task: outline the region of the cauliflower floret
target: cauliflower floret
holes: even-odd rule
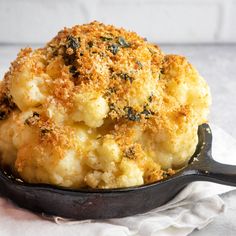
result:
[[[15,122],[14,121],[13,115],[12,115],[7,119],[9,120],[1,121],[0,122],[0,160],[3,165],[6,165],[13,166],[16,159],[17,152],[17,148],[13,145],[13,139],[12,141],[15,132],[16,126]]]
[[[40,72],[43,70],[44,66],[42,62],[40,62],[40,58],[37,52],[33,53],[33,55],[29,54],[32,52],[26,50],[25,53],[23,50],[17,57],[22,57],[19,61],[19,65],[16,65],[21,68],[14,71],[10,84],[9,89],[14,102],[15,102],[19,109],[23,111],[31,107],[37,106],[43,103],[46,98],[47,94],[47,89],[45,81],[49,79],[49,77],[46,73]],[[35,75],[35,67],[39,72]],[[26,53],[26,55],[23,54]]]
[[[121,157],[121,153],[120,149],[118,145],[112,138],[108,136],[109,137],[105,137],[102,143],[97,149],[98,157],[99,157],[99,161],[106,167],[108,164],[108,169],[110,164],[110,163],[115,162],[119,162]]]
[[[120,149],[117,143],[113,140],[111,136],[107,135],[109,136],[105,136],[101,143],[96,149],[93,153],[90,153],[86,161],[87,165],[88,165],[93,169],[95,169],[95,171],[91,171],[86,175],[85,180],[88,185],[92,187],[105,186],[103,187],[110,186],[116,186],[115,181],[116,172],[120,170],[118,166],[122,156],[121,153]]]
[[[66,108],[61,105],[61,104],[56,102],[53,98],[48,97],[48,101],[45,107],[47,117],[50,119],[55,120],[53,121],[59,125],[62,125],[70,120],[68,117],[68,113]]]
[[[10,90],[14,100],[17,105],[21,110],[25,110],[30,107],[35,106],[42,104],[45,99],[45,96],[41,93],[40,88],[41,83],[42,85],[42,79],[40,78],[33,78],[29,80],[28,79],[27,77],[30,76],[26,73],[25,73],[18,75],[20,77],[14,81],[12,85]],[[20,87],[23,89],[18,89]]]
[[[123,159],[120,165],[120,170],[121,168],[122,175],[117,178],[117,185],[120,187],[125,187],[141,185],[144,183],[143,176],[143,172],[133,160]]]
[[[121,160],[121,152],[119,147],[117,143],[109,136],[107,136],[99,143],[95,142],[93,142],[97,144],[92,146],[94,146],[94,150],[89,152],[88,156],[86,160],[87,165],[94,169],[99,170],[105,171],[112,170],[114,171],[117,163]]]
[[[101,96],[96,97],[92,97],[88,94],[81,94],[76,96],[76,101],[77,107],[76,111],[72,114],[72,119],[75,121],[84,121],[86,125],[93,128],[100,127],[103,123],[104,118],[106,117],[109,110],[108,104],[107,103],[105,99]]]
[[[79,187],[84,185],[84,177],[87,170],[83,163],[82,157],[78,154],[81,154],[72,149],[64,150],[62,151],[59,147],[51,149],[50,146],[46,147],[42,149],[35,148],[37,144],[37,141],[33,142],[31,140],[31,144],[26,144],[22,146],[18,150],[17,161],[16,159],[15,168],[25,180],[29,182],[42,182],[68,187]]]
[[[85,177],[85,181],[87,184],[89,186],[93,188],[97,188],[101,180],[102,174],[104,174],[100,171],[94,170],[96,171],[89,172]]]
[[[79,157],[77,153],[73,150],[69,150],[65,152],[64,158],[59,161],[55,167],[55,169],[53,172],[53,182],[59,185],[66,186],[66,187],[77,186],[81,186],[82,183],[83,185],[83,181],[85,169],[82,164],[81,161],[81,157]]]
[[[153,150],[150,152],[153,159],[161,165],[163,169],[173,168],[177,169],[187,164],[188,161],[195,151],[198,140],[197,133],[198,126],[206,121],[208,113],[208,108],[211,102],[209,89],[206,83],[198,73],[187,61],[184,57],[172,55],[166,56],[166,57],[161,76],[160,82],[164,84],[164,93],[163,110],[158,116],[151,120],[152,126],[144,133],[142,142],[145,150]]]

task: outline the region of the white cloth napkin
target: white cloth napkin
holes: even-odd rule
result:
[[[25,210],[17,207],[8,200],[0,197],[0,235],[3,236],[36,236],[55,235],[60,236],[64,235],[71,236],[131,236],[172,236],[187,235],[195,229],[202,229],[218,215],[225,211],[225,204],[218,195],[231,190],[235,188],[227,186],[206,182],[195,182],[190,184],[171,201],[165,205],[144,214],[123,218],[98,221],[99,220],[76,221],[55,217],[39,216]],[[236,140],[220,128],[213,125],[211,125],[213,136],[213,157],[219,162],[236,165],[236,158],[233,157],[236,155]]]

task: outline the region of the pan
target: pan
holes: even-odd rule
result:
[[[48,215],[53,215],[80,220],[91,219],[103,219],[123,217],[143,213],[160,206],[168,202],[185,187],[190,183],[194,181],[208,181],[226,185],[236,186],[236,166],[222,164],[215,161],[212,157],[211,151],[212,143],[212,136],[210,128],[208,124],[204,124],[198,127],[198,144],[195,152],[191,158],[187,166],[175,174],[160,181],[140,186],[126,188],[112,189],[85,189],[73,190],[66,188],[44,184],[31,184],[23,182],[22,180],[14,177],[9,171],[3,170],[0,171],[0,193],[10,199],[21,207],[25,208],[38,213],[44,213]]]

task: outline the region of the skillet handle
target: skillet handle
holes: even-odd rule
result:
[[[194,175],[194,180],[208,181],[231,186],[236,186],[236,165],[229,165],[220,163],[216,161],[212,158],[212,151],[211,153],[212,145],[212,134],[210,128],[208,124],[203,124],[199,126],[198,133],[199,140],[196,151],[192,158],[192,159],[187,168],[187,175]]]
[[[200,177],[199,179],[201,180],[213,182],[226,185],[235,186],[236,186],[236,166],[232,165],[223,164],[216,161],[212,158],[211,154],[208,153],[208,157],[207,159],[206,157],[204,162],[200,162],[196,169],[195,168],[196,174]]]

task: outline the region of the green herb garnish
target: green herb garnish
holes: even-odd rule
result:
[[[67,48],[72,48],[75,52],[76,49],[80,47],[80,38],[76,38],[72,36],[68,36],[67,39],[68,40],[68,44]]]
[[[125,117],[130,120],[133,121],[140,121],[141,117],[140,114],[135,111],[134,111],[132,107],[125,107],[124,109],[126,113]]]
[[[111,41],[113,38],[106,36],[100,36],[100,39],[103,41]]]
[[[152,94],[148,97],[148,101],[151,103],[153,99],[153,94]]]
[[[81,73],[77,71],[77,67],[73,65],[72,65],[69,70],[71,74],[72,74],[74,78],[77,78],[80,74]]]
[[[69,70],[71,72],[69,73],[75,74],[77,72],[77,68],[73,65],[72,65]]]
[[[136,61],[136,65],[137,64],[139,69],[142,69],[143,67],[142,63],[140,61]]]
[[[144,109],[141,113],[141,114],[145,115],[145,119],[147,119],[151,116],[149,115],[153,115],[155,113],[153,112],[152,111],[145,108]]]
[[[117,54],[119,50],[119,46],[117,44],[113,44],[108,46],[108,50],[114,55],[116,55]]]
[[[131,84],[134,80],[134,78],[130,76],[126,73],[119,73],[118,76],[122,79],[126,81],[130,81]]]
[[[153,55],[153,54],[157,54],[156,53],[153,49],[149,48],[148,47],[149,52]]]
[[[65,53],[64,52],[63,58],[66,66],[68,66],[74,64],[74,63],[76,59],[76,58],[75,54],[69,55]]]
[[[123,37],[119,37],[118,40],[119,45],[124,48],[127,48],[131,46],[130,43],[127,42]]]

